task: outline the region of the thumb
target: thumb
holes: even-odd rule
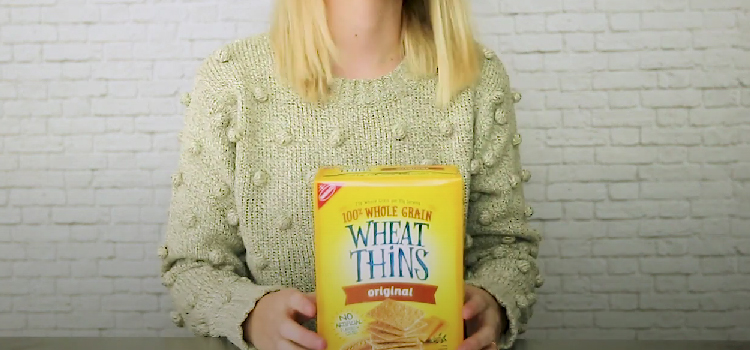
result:
[[[316,292],[312,292],[310,293],[305,294],[312,303],[317,304],[317,299]]]
[[[486,300],[483,299],[481,294],[477,293],[471,293],[468,297],[463,307],[462,313],[464,320],[472,319],[486,310],[488,306]]]
[[[289,310],[294,313],[298,313],[306,317],[310,318],[315,317],[316,313],[316,303],[308,295],[301,292],[297,292],[292,294],[288,300],[289,304],[288,305]]]

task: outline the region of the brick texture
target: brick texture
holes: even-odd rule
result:
[[[661,339],[750,339],[750,40],[750,2],[743,0],[472,0],[480,40],[499,52],[515,85],[525,96],[518,106],[518,123],[525,140],[521,149],[524,164],[534,174],[526,192],[529,204],[535,208],[534,223],[545,236],[539,258],[546,279],[526,338]],[[170,336],[190,334],[169,320],[170,302],[158,278],[156,247],[163,231],[182,118],[179,93],[190,88],[197,63],[222,43],[267,29],[272,0],[184,1],[112,0],[103,1],[7,0],[0,2],[0,310],[0,335],[95,336]]]

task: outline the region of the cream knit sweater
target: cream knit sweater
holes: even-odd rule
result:
[[[522,137],[517,133],[514,106],[522,97],[510,89],[507,73],[497,55],[485,48],[481,81],[458,96],[447,110],[434,107],[435,79],[412,79],[403,64],[386,76],[370,80],[337,79],[333,85],[333,99],[325,105],[310,105],[275,78],[268,34],[240,39],[217,50],[200,65],[192,93],[182,96],[186,107],[184,128],[180,135],[181,148],[179,167],[173,178],[173,192],[165,241],[159,252],[162,263],[163,282],[172,296],[175,309],[171,316],[178,326],[188,326],[196,335],[224,337],[243,350],[254,348],[243,340],[242,322],[263,295],[289,286],[311,293],[315,286],[311,186],[316,167],[333,165],[363,170],[373,165],[454,164],[461,169],[467,188],[466,282],[489,291],[507,311],[511,327],[499,345],[508,349],[530,319],[537,292],[543,281],[536,262],[540,235],[526,223],[533,210],[525,204],[522,183],[528,181],[531,174],[520,166],[518,147]]]

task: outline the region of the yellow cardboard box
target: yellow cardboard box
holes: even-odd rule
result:
[[[454,350],[463,339],[463,324],[461,313],[464,298],[463,269],[464,229],[464,184],[460,172],[454,166],[396,166],[373,168],[369,171],[350,172],[337,168],[322,168],[315,179],[314,196],[316,293],[318,304],[317,329],[327,341],[329,350],[422,350]]]

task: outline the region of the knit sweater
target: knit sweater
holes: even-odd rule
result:
[[[517,132],[514,106],[522,96],[512,91],[504,65],[490,49],[478,46],[484,51],[481,78],[455,98],[449,106],[441,108],[433,104],[437,79],[412,77],[404,63],[383,77],[372,79],[335,79],[331,87],[332,95],[326,103],[308,103],[275,77],[269,35],[262,34],[236,40],[219,48],[199,65],[192,92],[183,95],[182,103],[186,105],[184,125],[179,137],[181,146],[164,241],[159,250],[163,283],[173,299],[172,320],[179,326],[187,326],[195,335],[225,338],[243,350],[255,348],[243,340],[243,322],[263,295],[288,287],[311,293],[315,286],[312,205],[312,183],[317,167],[338,166],[359,171],[378,165],[452,164],[458,166],[465,182],[466,234],[465,283],[485,289],[507,312],[510,327],[498,345],[509,348],[531,317],[537,289],[543,282],[536,262],[540,235],[526,223],[533,210],[526,205],[522,187],[531,174],[520,166],[519,148],[522,138]],[[314,321],[307,326],[316,330]]]

